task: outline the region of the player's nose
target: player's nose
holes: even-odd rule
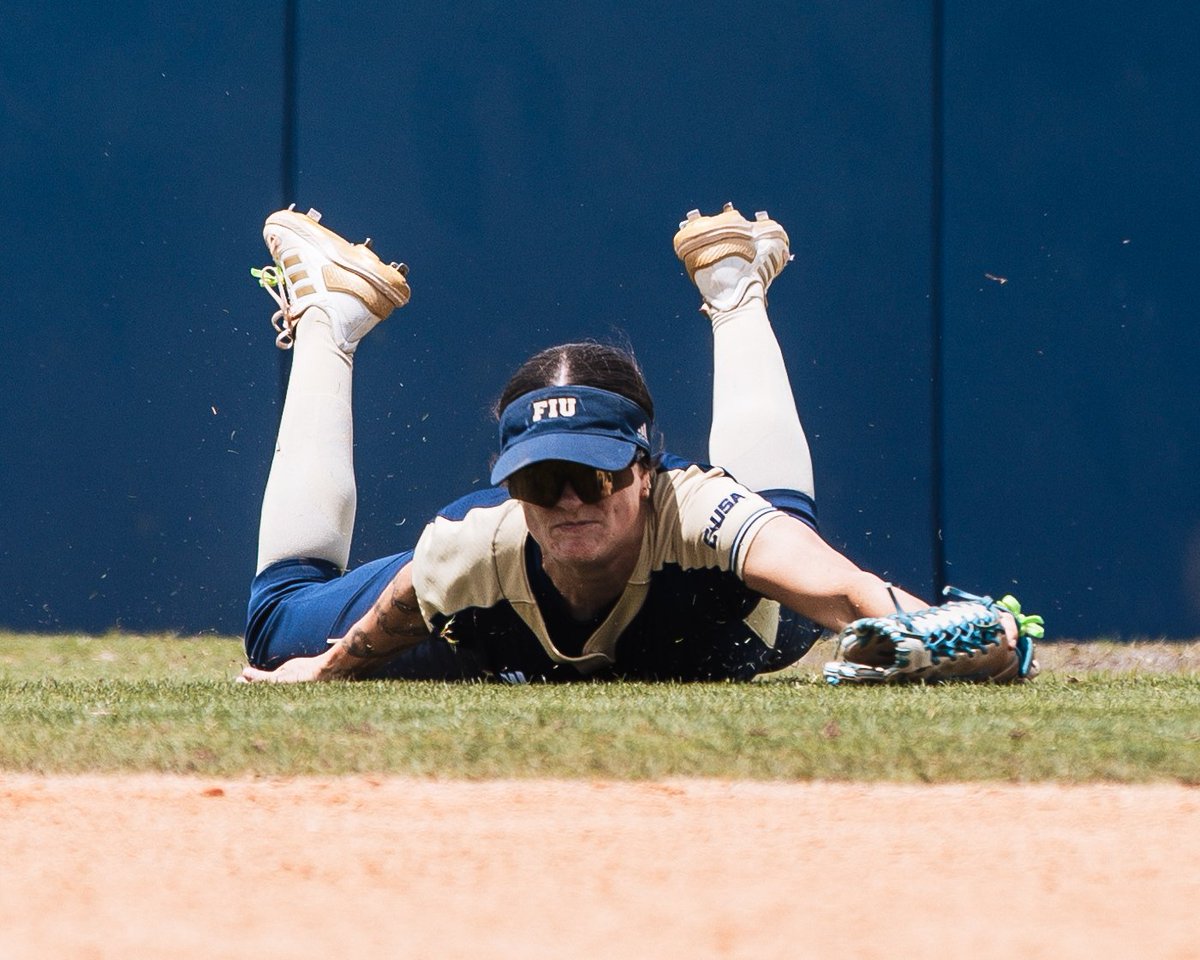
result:
[[[569,480],[565,481],[556,506],[561,508],[572,509],[584,503]]]

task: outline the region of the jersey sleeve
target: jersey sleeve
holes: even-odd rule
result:
[[[422,617],[431,629],[435,629],[458,611],[472,607],[489,608],[504,598],[503,568],[519,563],[519,508],[515,502],[506,500],[500,503],[476,505],[449,515],[442,513],[426,526],[415,548],[413,562],[413,580]],[[504,545],[510,540],[514,541],[509,550]]]
[[[746,554],[754,538],[765,524],[785,514],[761,496],[738,483],[718,468],[705,468],[700,465],[692,465],[686,468],[661,471],[657,476],[655,494],[663,556],[657,559],[662,563],[675,562],[686,569],[713,568],[729,571],[741,578]]]

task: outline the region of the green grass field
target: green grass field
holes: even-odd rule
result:
[[[242,660],[239,641],[223,638],[32,636],[0,633],[0,772],[166,772],[233,776],[369,773],[455,778],[529,777],[638,779],[683,776],[799,780],[1146,782],[1200,783],[1200,643],[1046,644],[1038,650],[1044,673],[1035,683],[1013,687],[830,688],[819,681],[820,649],[787,674],[750,684],[517,686],[371,682],[278,687],[233,684]]]

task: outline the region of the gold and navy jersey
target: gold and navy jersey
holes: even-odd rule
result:
[[[787,512],[815,526],[811,500],[792,491],[752,492],[721,470],[668,456],[659,465],[652,490],[652,507],[635,569],[614,605],[592,624],[575,622],[543,570],[538,545],[529,534],[521,505],[499,489],[482,491],[450,504],[426,528],[414,551],[414,582],[423,617],[432,631],[481,659],[493,676],[516,679],[578,679],[581,675],[692,679],[749,678],[778,658],[780,607],[749,590],[741,580],[745,556],[754,538],[764,526]],[[816,632],[805,622],[805,650]]]

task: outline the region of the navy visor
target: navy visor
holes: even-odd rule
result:
[[[621,470],[632,462],[638,449],[649,454],[649,415],[640,405],[616,393],[593,387],[566,385],[547,387],[521,395],[503,410],[499,425],[501,454],[491,472],[491,483],[496,486],[525,466],[548,460],[564,460],[606,470]]]

